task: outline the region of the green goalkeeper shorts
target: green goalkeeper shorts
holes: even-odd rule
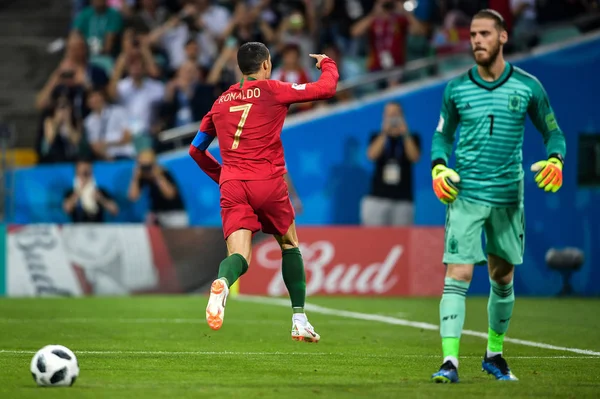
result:
[[[487,264],[487,254],[492,254],[500,257],[514,265],[523,263],[524,243],[524,212],[523,207],[496,207],[468,201],[458,198],[447,207],[445,230],[445,247],[443,259],[444,264]],[[482,246],[482,231],[485,236],[485,253]]]

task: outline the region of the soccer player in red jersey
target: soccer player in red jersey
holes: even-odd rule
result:
[[[336,63],[325,55],[311,54],[322,73],[318,82],[303,84],[293,84],[270,80],[272,66],[269,51],[263,43],[249,42],[239,48],[237,55],[238,64],[243,75],[241,82],[232,86],[217,99],[200,124],[200,128],[190,147],[190,154],[200,168],[220,186],[220,200],[223,229],[229,255],[220,264],[218,278],[212,284],[206,315],[207,322],[212,329],[217,330],[222,326],[226,301],[230,286],[247,271],[251,256],[251,240],[254,233],[260,230],[275,237],[282,249],[282,275],[290,296],[293,312],[292,338],[297,341],[318,342],[320,337],[308,321],[304,312],[306,289],[306,277],[294,221],[295,216],[283,175],[286,173],[283,148],[280,135],[289,106],[294,103],[328,99],[335,95],[339,76]],[[223,164],[222,166],[206,151],[214,137],[218,137]]]

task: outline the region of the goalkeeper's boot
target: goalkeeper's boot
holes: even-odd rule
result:
[[[315,332],[314,328],[308,321],[304,316],[304,320],[297,318],[293,317],[292,322],[293,322],[292,327],[291,335],[293,340],[298,341],[302,341],[312,343],[317,343],[320,339],[320,335]]]
[[[434,373],[431,378],[433,382],[440,383],[458,383],[459,381],[458,373],[457,368],[453,365],[451,361],[447,361],[443,363],[438,372]]]
[[[512,374],[505,359],[499,354],[492,357],[487,357],[486,353],[482,362],[482,366],[483,370],[492,375],[498,380],[512,381],[516,381],[519,379]]]
[[[216,279],[211,285],[211,289],[208,304],[206,310],[206,319],[208,324],[211,329],[216,330],[220,329],[222,327],[224,316],[226,300],[229,293],[229,289],[227,283],[224,279]]]

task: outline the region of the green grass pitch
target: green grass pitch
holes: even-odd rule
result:
[[[319,344],[296,343],[290,339],[291,312],[288,308],[269,304],[248,302],[241,298],[229,299],[223,329],[214,333],[204,322],[205,296],[145,296],[128,298],[37,299],[0,299],[0,398],[344,398],[596,398],[600,396],[600,353],[588,355],[510,343],[505,343],[505,355],[519,382],[500,382],[481,372],[481,358],[485,349],[485,339],[465,335],[462,340],[459,385],[435,385],[428,378],[441,364],[440,343],[438,331],[341,316],[308,312],[309,319],[323,338]],[[532,299],[518,298],[509,332],[510,337],[563,347],[600,352],[600,299]],[[438,298],[315,298],[308,302],[326,308],[381,315],[413,321],[438,324]],[[29,363],[34,351],[47,344],[60,344],[69,347],[78,355],[81,372],[76,384],[69,388],[38,388],[29,374]],[[466,330],[487,331],[486,298],[467,298]]]

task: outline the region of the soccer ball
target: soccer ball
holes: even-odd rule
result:
[[[30,367],[33,378],[39,386],[72,386],[79,374],[79,368],[77,359],[73,352],[64,346],[58,345],[47,345],[41,349],[33,356]]]

